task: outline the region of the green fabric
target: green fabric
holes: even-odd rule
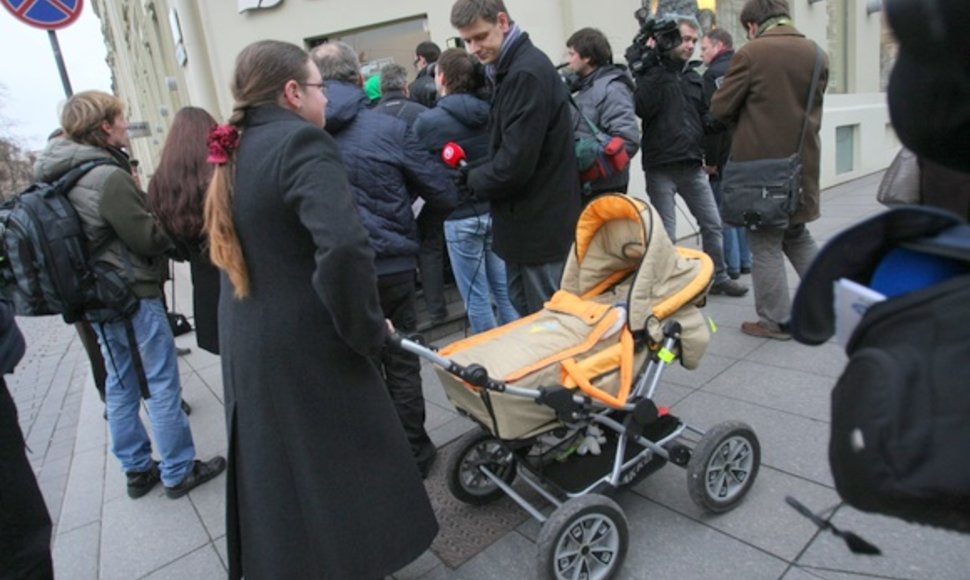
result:
[[[575,152],[577,163],[577,167],[580,172],[584,172],[593,166],[597,159],[597,154],[603,147],[595,137],[578,137],[575,142]]]
[[[98,252],[97,260],[107,263],[129,281],[135,294],[142,298],[153,298],[161,295],[160,287],[167,265],[165,254],[171,247],[171,242],[148,209],[145,193],[139,190],[130,173],[123,168],[105,164],[94,169],[81,179],[67,196],[77,210],[89,243],[88,251],[93,255]],[[68,139],[56,139],[48,143],[35,164],[35,178],[39,180],[54,180],[85,160],[101,158],[114,158],[108,150],[74,142]]]
[[[375,101],[381,97],[380,78],[380,74],[376,74],[367,79],[367,80],[364,84],[364,89],[367,96],[370,100]]]

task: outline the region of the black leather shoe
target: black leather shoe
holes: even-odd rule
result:
[[[148,470],[135,472],[126,472],[127,484],[127,493],[130,498],[135,499],[142,497],[151,491],[160,480],[159,462],[153,460],[151,466]]]
[[[192,469],[182,482],[173,487],[166,487],[166,494],[169,498],[174,499],[180,498],[196,487],[216,477],[224,471],[226,467],[226,459],[220,456],[217,456],[205,462],[199,460],[195,460]]]
[[[436,459],[437,451],[433,443],[428,442],[421,451],[415,458],[417,464],[423,480],[427,478]]]

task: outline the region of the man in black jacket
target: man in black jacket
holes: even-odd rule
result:
[[[316,48],[311,54],[325,82],[329,101],[326,107],[326,131],[332,135],[340,148],[361,221],[367,231],[373,249],[382,311],[399,332],[408,333],[416,331],[416,305],[415,271],[419,248],[418,233],[412,210],[412,201],[417,197],[423,198],[429,208],[448,212],[457,205],[457,194],[452,183],[438,168],[438,163],[421,145],[403,120],[384,115],[368,108],[359,71],[360,65],[354,48],[342,42],[329,42]],[[408,438],[416,462],[423,476],[427,476],[437,452],[424,427],[426,413],[421,383],[420,362],[415,355],[387,347],[382,353],[380,363],[387,387]]]
[[[661,216],[670,239],[676,241],[676,216],[675,195],[679,194],[697,221],[701,231],[703,250],[713,259],[716,277],[709,293],[739,297],[747,293],[748,288],[729,278],[724,259],[721,219],[706,175],[702,167],[704,163],[702,141],[706,128],[710,123],[703,97],[702,79],[689,61],[698,40],[699,26],[692,17],[677,17],[677,29],[664,33],[665,39],[649,38],[645,56],[637,62],[631,62],[631,69],[637,71],[635,99],[637,115],[642,119],[642,161],[647,181],[647,192],[651,202]]]
[[[444,259],[445,261],[443,223],[451,210],[437,210],[429,206],[421,209],[416,221],[419,233],[420,248],[418,257],[421,286],[428,313],[433,324],[443,323],[447,318],[447,309],[444,291]],[[373,110],[405,121],[409,128],[413,126],[416,118],[429,108],[409,98],[405,67],[398,64],[388,64],[382,68],[380,73],[381,99]]]
[[[526,315],[540,310],[545,302],[559,287],[563,266],[572,242],[581,204],[580,186],[573,146],[572,120],[567,91],[549,58],[533,45],[528,36],[511,19],[502,0],[457,0],[452,9],[451,22],[471,52],[485,65],[486,75],[493,86],[493,99],[489,122],[489,155],[486,161],[463,172],[468,191],[473,195],[490,202],[494,231],[494,250],[506,262],[510,299],[520,314]]]
[[[410,128],[418,115],[427,110],[426,106],[409,98],[410,94],[406,79],[407,73],[403,66],[393,63],[384,66],[380,71],[380,77],[381,98],[373,110],[402,119]]]
[[[410,97],[416,102],[430,108],[436,104],[438,97],[438,91],[435,83],[436,63],[441,53],[440,47],[432,41],[422,41],[415,49],[415,59],[414,64],[418,71],[415,79],[409,87]]]
[[[729,32],[723,29],[713,29],[701,40],[701,56],[707,68],[702,76],[705,107],[709,107],[712,98],[727,71],[734,53],[733,40]],[[722,171],[729,157],[731,145],[732,133],[728,126],[722,129],[705,135],[703,142],[705,164],[704,168],[709,177],[710,185],[719,208],[721,203],[720,187]],[[722,232],[726,266],[730,279],[736,279],[742,274],[751,273],[752,256],[749,248],[745,229],[724,224]]]

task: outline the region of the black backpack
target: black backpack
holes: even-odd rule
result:
[[[78,213],[67,197],[68,193],[84,175],[97,166],[115,163],[108,158],[83,162],[52,183],[37,182],[0,207],[0,297],[12,304],[16,314],[26,316],[61,314],[67,323],[78,321],[88,312],[96,310],[103,319],[107,312],[114,316],[128,316],[137,309],[137,300],[121,277],[109,269],[92,265],[89,259],[86,239]]]
[[[875,303],[866,310],[845,346],[850,360],[832,391],[829,460],[837,491],[848,504],[860,510],[884,514],[919,523],[970,533],[970,381],[967,369],[970,362],[970,274],[963,274]],[[970,264],[970,227],[954,214],[930,208],[911,206],[888,211],[840,233],[823,248],[803,279],[792,307],[792,333],[801,343],[822,344],[834,333],[833,282],[843,277],[868,286],[878,265],[891,250],[901,247]]]

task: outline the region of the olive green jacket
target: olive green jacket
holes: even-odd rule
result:
[[[34,167],[35,180],[53,181],[84,161],[108,157],[118,163],[99,166],[87,173],[68,194],[69,199],[77,210],[87,237],[89,254],[95,261],[109,263],[130,285],[135,294],[141,298],[159,297],[167,263],[167,254],[174,246],[148,209],[146,194],[139,190],[131,174],[127,159],[123,152],[77,143],[68,139],[53,139],[40,155]]]

